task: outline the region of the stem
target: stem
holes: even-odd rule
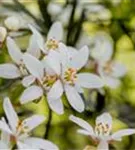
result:
[[[67,40],[67,45],[72,45],[73,44],[72,41],[71,34],[73,33],[74,19],[75,12],[77,4],[77,0],[74,0],[72,3],[72,8],[73,6],[71,13],[69,21],[68,27],[67,31],[68,30],[67,35],[67,39],[66,42]]]
[[[97,112],[101,112],[105,106],[105,96],[101,94],[98,92],[97,99],[96,110]]]
[[[77,27],[75,35],[73,42],[74,46],[75,45],[80,37],[82,29],[82,26],[85,19],[85,9],[83,9],[79,20],[77,24]]]
[[[51,17],[47,11],[47,3],[43,0],[38,0],[39,9],[40,9],[42,16],[44,20],[44,24],[47,28],[49,31],[49,29],[52,24]]]
[[[48,139],[50,127],[51,127],[52,114],[52,110],[49,108],[48,116],[48,120],[46,126],[46,131],[44,137],[46,139]]]

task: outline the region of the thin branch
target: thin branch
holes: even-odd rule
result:
[[[48,139],[50,127],[51,127],[52,114],[52,110],[49,108],[48,116],[48,120],[46,126],[46,131],[44,137],[46,139]]]
[[[39,9],[40,9],[42,16],[44,20],[44,23],[48,30],[49,30],[49,29],[52,24],[51,17],[48,12],[47,9],[47,3],[43,0],[38,0]]]
[[[68,25],[68,29],[66,30],[68,30],[67,35],[67,40],[66,38],[67,45],[72,45],[72,41],[71,34],[73,33],[74,19],[75,12],[77,5],[77,0],[74,0],[72,3],[72,9],[69,21]]]
[[[79,39],[82,31],[82,26],[85,19],[85,8],[84,10],[83,8],[82,13],[79,20],[77,24],[77,27],[76,32],[74,37],[73,44],[75,45]]]

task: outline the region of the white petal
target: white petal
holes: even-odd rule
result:
[[[112,125],[112,118],[110,114],[108,113],[103,113],[103,114],[97,117],[96,120],[96,125],[100,123],[107,124],[108,124],[111,129]]]
[[[76,111],[80,112],[84,111],[84,106],[85,108],[84,103],[81,97],[74,87],[73,87],[69,85],[65,85],[65,92],[68,100],[70,104]]]
[[[50,29],[47,37],[48,40],[53,38],[59,41],[61,41],[63,37],[63,31],[62,24],[60,22],[57,22],[53,23],[53,24]]]
[[[28,138],[25,140],[24,141],[25,144],[30,145],[35,148],[38,148],[44,150],[58,150],[58,147],[54,144],[51,142],[50,141],[38,138],[30,137],[32,138]]]
[[[25,126],[27,131],[28,132],[32,130],[38,126],[42,123],[43,123],[43,122],[45,119],[46,118],[42,115],[33,115],[33,116],[28,118],[23,121],[23,126],[25,130]]]
[[[77,132],[84,135],[89,136],[91,136],[91,133],[87,131],[82,129],[78,129]]]
[[[63,114],[64,112],[64,107],[61,99],[59,98],[57,99],[47,99],[48,101],[48,103],[51,109],[55,112],[59,114]]]
[[[1,130],[10,134],[12,134],[12,132],[9,127],[6,123],[0,120],[0,130]]]
[[[43,62],[44,63],[52,69],[55,70],[53,71],[59,75],[61,71],[60,61],[60,57],[59,59],[60,55],[57,53],[59,52],[51,51],[50,52],[44,59]]]
[[[22,60],[22,55],[23,55],[19,47],[18,47],[13,39],[9,37],[7,37],[7,45],[8,51],[10,55],[14,62],[17,62],[15,63],[20,64]]]
[[[76,55],[74,55],[70,63],[70,67],[74,68],[78,70],[79,70],[86,65],[86,64],[88,60],[89,54],[89,50],[87,46],[85,46],[81,48]]]
[[[111,88],[117,88],[120,84],[120,80],[119,79],[107,76],[105,76],[104,78],[103,76],[103,80],[105,84],[105,85]]]
[[[11,144],[10,143],[10,134],[4,131],[2,131],[1,134],[1,141],[2,141],[7,145]]]
[[[112,67],[113,70],[112,75],[114,77],[121,77],[125,75],[127,71],[126,68],[123,64],[118,63],[114,63]]]
[[[95,59],[100,62],[105,62],[111,59],[111,57],[113,53],[113,44],[112,39],[108,39],[110,38],[108,35],[108,37],[105,35],[106,36],[102,35],[98,35],[96,38],[95,42],[95,46],[91,53],[91,56]]]
[[[28,145],[19,141],[17,141],[18,150],[40,150],[40,149],[35,148],[30,145]]]
[[[10,150],[9,146],[3,141],[0,141],[0,149],[3,150]]]
[[[77,49],[73,48],[75,47],[68,46],[68,52],[70,59],[71,60],[75,54],[76,55],[78,53]]]
[[[69,61],[69,57],[70,57],[68,53],[68,50],[65,44],[61,43],[59,43],[59,50],[60,56],[60,60],[63,66],[67,65],[68,61]]]
[[[37,29],[33,27],[33,26],[29,24],[29,27],[33,33],[33,34],[36,39],[38,45],[40,49],[44,52],[45,52],[44,47],[44,40],[42,36],[37,30]]]
[[[109,150],[109,146],[107,142],[107,141],[102,140],[101,142],[100,140],[99,146],[98,144],[97,150]]]
[[[34,76],[30,75],[25,77],[24,77],[22,81],[23,86],[26,87],[30,86],[36,79]]]
[[[44,68],[41,62],[37,59],[31,55],[27,53],[25,53],[23,57],[24,64],[25,64],[30,73],[36,77],[41,81],[44,75]]]
[[[5,98],[4,100],[3,107],[7,118],[11,128],[13,131],[14,133],[16,130],[16,128],[18,124],[19,120],[19,119],[16,112],[15,111],[11,103],[9,98]]]
[[[43,91],[42,88],[38,87],[40,86],[36,86],[32,85],[34,86],[29,87],[25,90],[24,91],[21,96],[20,99],[21,104],[24,104],[37,99],[39,98],[43,95]]]
[[[69,119],[84,129],[88,132],[89,132],[89,135],[93,135],[94,133],[92,126],[87,122],[80,118],[72,115],[70,115]]]
[[[19,70],[15,65],[11,64],[1,64],[0,67],[0,77],[3,78],[9,79],[13,79],[17,78],[21,76],[21,74]]]
[[[40,58],[41,54],[41,52],[39,46],[37,42],[37,38],[36,35],[32,35],[30,39],[29,44],[27,51],[29,53],[33,56],[37,58]]]
[[[63,88],[62,84],[60,80],[57,80],[53,85],[49,92],[48,91],[47,98],[49,99],[53,99],[53,100],[57,99],[61,97],[63,93]]]
[[[119,131],[118,131],[113,134],[112,135],[112,139],[114,140],[118,140],[122,138],[123,136],[127,136],[130,135],[135,134],[135,129],[124,129]]]
[[[104,84],[100,77],[99,77],[96,75],[89,73],[79,73],[77,76],[77,85],[78,83],[81,87],[88,88],[100,88],[104,86]]]

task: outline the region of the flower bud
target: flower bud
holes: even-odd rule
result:
[[[5,27],[0,27],[0,43],[3,43],[7,35],[7,31]]]
[[[11,16],[9,17],[4,21],[5,25],[9,30],[16,31],[20,28],[20,21],[18,17],[14,16]]]

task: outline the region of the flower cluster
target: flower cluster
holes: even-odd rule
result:
[[[71,49],[63,43],[61,42],[63,34],[62,26],[59,22],[55,22],[52,26],[48,34],[46,41],[44,42],[43,38],[37,30],[31,25],[28,25],[33,33],[30,39],[30,42],[26,52],[23,53],[12,38],[8,37],[6,42],[7,44],[8,51],[14,63],[0,64],[0,77],[10,79],[21,78],[23,86],[26,88],[20,97],[20,102],[23,104],[40,98],[44,95],[46,96],[49,105],[51,109],[59,114],[63,114],[64,110],[61,98],[64,92],[70,104],[76,111],[80,112],[84,111],[85,107],[84,103],[79,93],[83,93],[83,88],[100,88],[104,86],[102,79],[98,75],[91,73],[85,73],[80,71],[86,64],[88,60],[89,56],[89,50],[87,46],[83,46],[80,50],[71,51]]]
[[[119,77],[125,76],[126,70],[124,66],[113,61],[111,57],[112,57],[112,46],[101,38],[101,39],[96,38],[96,43],[94,48],[90,53],[88,46],[84,46],[77,50],[77,49],[68,46],[63,43],[63,36],[64,34],[62,26],[60,22],[55,22],[51,27],[45,41],[40,33],[33,25],[29,24],[28,26],[32,33],[32,35],[30,38],[28,48],[23,53],[14,40],[8,35],[6,30],[4,27],[0,27],[0,44],[6,40],[7,49],[12,61],[11,63],[0,64],[0,77],[7,79],[20,79],[22,84],[25,88],[21,95],[19,99],[21,104],[25,104],[32,101],[39,99],[44,96],[46,97],[48,104],[50,109],[59,114],[64,114],[64,106],[62,97],[65,96],[70,106],[78,112],[83,112],[85,109],[85,103],[82,97],[85,88],[90,89],[100,89],[107,85],[112,88],[114,88],[118,86],[120,82]],[[19,119],[9,99],[5,97],[3,105],[7,120],[3,116],[0,122],[0,130],[2,131],[1,135],[0,148],[4,148],[9,149],[16,147],[19,149],[35,149],[57,150],[57,146],[49,141],[34,137],[30,137],[29,133],[32,130],[44,121],[44,117],[39,115],[35,115],[23,121]],[[108,149],[108,143],[114,140],[121,140],[121,136],[128,135],[135,133],[135,129],[128,129],[117,132],[111,135],[112,121],[112,117],[107,113],[105,113],[96,119],[96,125],[95,130],[87,123],[81,119],[74,116],[70,116],[70,120],[71,120],[83,128],[77,132],[90,136],[98,145],[98,149]],[[83,68],[87,65],[90,58],[94,61],[95,65],[95,73],[85,72]],[[12,30],[19,30],[19,24],[18,19],[12,25]],[[7,28],[12,19],[17,19],[11,17],[5,21]]]

